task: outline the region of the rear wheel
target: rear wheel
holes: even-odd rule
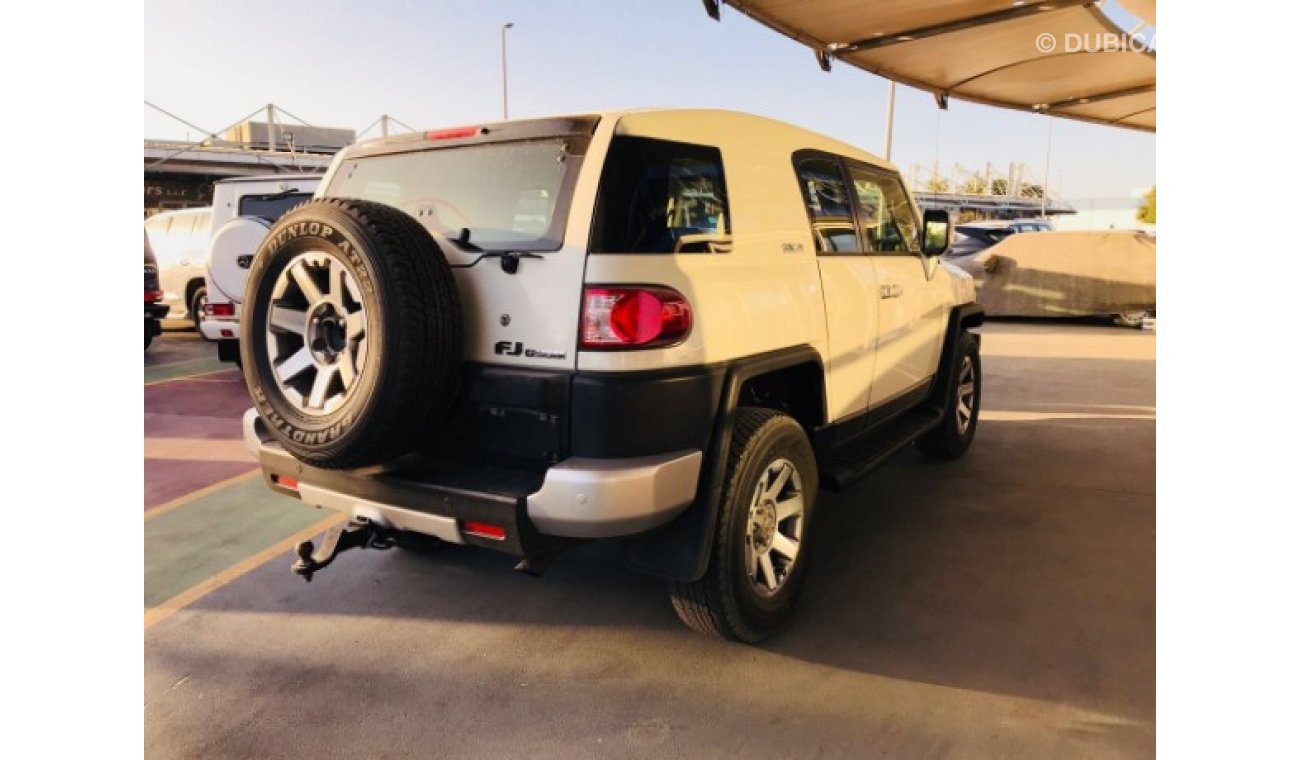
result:
[[[200,287],[194,292],[189,305],[191,319],[195,330],[199,330],[203,319],[204,309],[207,303],[207,292],[205,287]]]
[[[790,618],[803,586],[809,563],[809,528],[818,487],[818,473],[811,445],[799,422],[777,411],[758,408],[740,408],[736,414],[723,494],[709,563],[704,577],[694,582],[669,584],[674,610],[688,627],[706,634],[749,643],[759,642]]]

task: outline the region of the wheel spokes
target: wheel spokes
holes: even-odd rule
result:
[[[773,537],[771,550],[784,557],[789,561],[793,561],[797,555],[799,550],[799,542],[791,539],[778,531]]]
[[[349,340],[357,340],[366,334],[366,317],[364,309],[346,315],[346,335]]]
[[[328,297],[330,301],[341,306],[344,292],[343,282],[345,271],[341,264],[332,258],[328,262]]]
[[[797,515],[801,515],[803,511],[803,497],[802,493],[796,492],[784,500],[776,503],[776,516],[778,523],[783,522],[789,518]]]
[[[300,349],[295,353],[275,367],[275,371],[280,384],[287,384],[308,368],[315,365],[310,351],[305,347]]]
[[[301,291],[308,304],[312,306],[326,299],[307,268],[306,260],[302,260],[295,264],[290,271],[290,275]]]
[[[782,462],[778,473],[771,481],[769,486],[763,490],[763,497],[773,500],[777,498],[788,481],[793,470],[793,465],[788,462]]]
[[[345,349],[339,356],[336,366],[345,392],[349,390],[356,377],[356,369],[351,350]]]
[[[336,367],[331,366],[318,367],[316,376],[313,383],[308,405],[314,408],[319,409],[324,407],[329,387],[337,371]]]
[[[774,591],[777,587],[776,573],[769,552],[760,555],[758,559],[758,563],[761,574],[760,582],[769,590]]]
[[[273,304],[270,315],[270,326],[281,331],[294,333],[300,335],[306,335],[307,315],[305,311],[299,310]]]

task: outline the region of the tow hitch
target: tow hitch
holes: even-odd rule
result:
[[[310,582],[314,574],[329,565],[340,552],[355,548],[390,549],[395,543],[395,538],[392,532],[364,517],[355,517],[344,525],[332,527],[323,535],[320,548],[316,549],[312,541],[304,541],[296,547],[297,560],[292,565],[293,572],[304,577],[305,581]]]

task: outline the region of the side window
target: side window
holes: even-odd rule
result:
[[[857,237],[849,192],[838,162],[832,159],[819,157],[795,158],[796,174],[816,244],[819,253],[845,252],[860,252],[861,248]]]
[[[849,175],[853,185],[867,249],[872,252],[896,253],[919,253],[918,227],[912,206],[898,178],[891,173],[857,164],[849,164]]]
[[[714,147],[636,137],[618,136],[613,139],[601,178],[591,244],[592,253],[669,253],[707,250],[704,243],[682,239],[689,235],[726,235],[731,233],[729,211],[721,153]]]

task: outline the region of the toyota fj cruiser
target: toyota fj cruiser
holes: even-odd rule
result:
[[[946,212],[920,214],[893,166],[848,145],[764,118],[722,111],[663,110],[507,122],[386,138],[352,146],[338,155],[312,201],[286,214],[269,232],[252,262],[244,303],[240,352],[254,405],[244,418],[245,438],[273,491],[349,515],[350,521],[299,547],[295,571],[309,579],[346,548],[408,546],[428,537],[503,551],[519,557],[521,570],[539,572],[564,549],[592,539],[619,538],[627,566],[668,580],[673,605],[688,627],[735,640],[757,642],[788,618],[807,575],[818,489],[842,489],[910,443],[934,458],[958,458],[973,442],[980,404],[979,308],[970,277],[939,262],[951,236]]]

